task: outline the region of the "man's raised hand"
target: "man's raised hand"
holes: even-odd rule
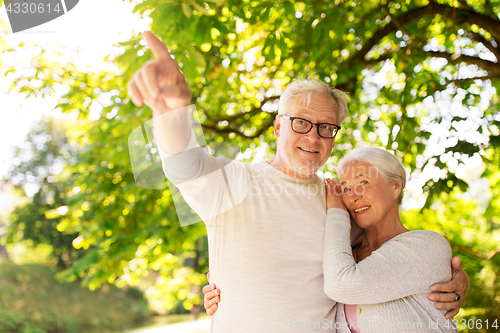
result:
[[[149,60],[136,72],[128,84],[128,91],[133,103],[137,106],[141,106],[145,104],[158,114],[163,114],[169,111],[181,108],[190,104],[191,93],[183,75],[174,59],[172,59],[168,50],[164,44],[151,32],[147,31],[142,35],[155,57],[155,60]]]

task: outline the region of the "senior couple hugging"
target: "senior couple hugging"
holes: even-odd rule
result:
[[[277,141],[277,153],[271,160],[254,163],[243,163],[209,156],[197,143],[189,118],[190,90],[180,70],[163,43],[149,31],[144,36],[156,59],[148,61],[134,76],[127,87],[132,100],[137,106],[148,105],[153,111],[154,132],[167,178],[178,187],[186,201],[205,221],[209,241],[210,285],[204,288],[206,310],[212,317],[212,332],[293,332],[308,331],[365,332],[442,332],[455,331],[447,320],[458,313],[468,289],[468,279],[460,266],[460,258],[451,258],[451,249],[445,238],[432,231],[406,229],[400,219],[399,210],[406,181],[405,169],[394,155],[380,148],[366,147],[353,150],[339,162],[337,168],[339,179],[324,179],[316,173],[330,157],[335,144],[335,137],[348,113],[346,98],[343,93],[319,81],[303,80],[292,82],[281,95],[274,130]]]

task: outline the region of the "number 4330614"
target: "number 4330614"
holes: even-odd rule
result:
[[[479,329],[484,328],[489,329],[490,327],[493,328],[498,329],[499,326],[496,318],[495,320],[491,322],[487,319],[483,321],[482,319],[472,320],[474,319],[465,320],[467,319],[461,319],[460,321],[456,319],[451,320],[447,319],[444,325],[445,328],[462,329]]]
[[[63,9],[60,8],[60,4],[58,3],[53,7],[51,9],[51,4],[37,3],[39,4],[33,3],[29,3],[23,2],[25,3],[13,3],[15,4],[9,3],[6,7],[7,13],[16,13],[14,14],[23,13],[42,13],[46,12],[49,13],[53,12],[60,13]]]

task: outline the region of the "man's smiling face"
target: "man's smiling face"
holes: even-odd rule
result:
[[[277,154],[275,160],[277,163],[276,167],[289,176],[301,179],[310,179],[314,174],[327,160],[330,156],[335,143],[334,139],[323,138],[318,135],[317,126],[313,125],[313,128],[307,134],[302,134],[294,132],[291,127],[291,120],[277,116],[275,127],[275,134],[278,140]],[[307,120],[313,123],[329,123],[338,125],[338,105],[332,97],[317,93],[312,93],[310,105],[306,106],[306,97],[299,96],[295,97],[294,102],[291,107],[284,114],[291,117],[299,117]]]

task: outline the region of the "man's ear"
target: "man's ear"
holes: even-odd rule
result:
[[[278,114],[275,118],[274,131],[275,136],[278,138],[280,135],[280,129],[281,125],[280,120],[281,117]]]

